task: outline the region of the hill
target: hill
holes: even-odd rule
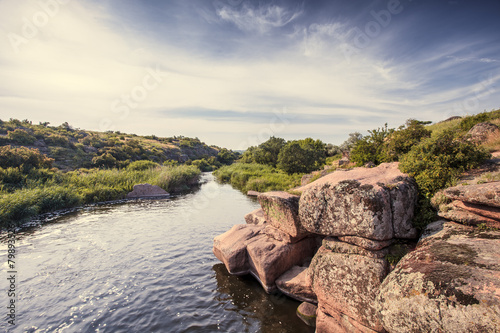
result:
[[[197,138],[190,138],[182,136],[163,138],[155,136],[140,136],[133,134],[122,133],[118,131],[101,132],[91,131],[74,128],[67,123],[57,126],[51,126],[47,123],[34,124],[28,120],[19,120],[11,118],[8,122],[0,120],[0,146],[5,146],[35,148],[48,157],[54,159],[54,166],[65,171],[81,168],[89,168],[100,167],[111,168],[115,167],[122,168],[134,161],[141,160],[149,160],[161,164],[166,162],[175,164],[204,159],[215,161],[217,157],[224,159],[236,157],[234,153],[216,146],[208,146]]]

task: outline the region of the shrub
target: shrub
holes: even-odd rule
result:
[[[32,149],[24,147],[14,148],[10,146],[2,146],[0,149],[0,168],[7,168],[11,167],[16,168],[20,168],[24,171],[27,172],[33,168],[52,168],[53,159],[48,158],[45,154],[40,153],[38,149]]]
[[[381,162],[389,162],[398,161],[401,156],[409,152],[413,146],[417,145],[422,139],[431,137],[431,132],[424,127],[425,122],[418,121],[410,118],[405,124],[388,136],[383,145],[380,158]]]
[[[130,170],[140,171],[158,167],[159,165],[156,163],[152,161],[146,160],[142,160],[138,161],[135,161],[131,163],[127,166],[127,169]]]
[[[483,148],[479,147],[473,143],[463,140],[455,139],[453,131],[445,131],[438,136],[431,138],[425,140],[418,145],[413,147],[410,152],[401,158],[399,167],[401,171],[407,173],[415,179],[420,189],[426,197],[430,197],[440,189],[452,185],[453,180],[460,175],[463,171],[479,166],[489,155]]]
[[[7,135],[7,137],[11,140],[16,142],[20,144],[30,145],[34,143],[36,141],[36,137],[30,133],[22,129],[16,129],[13,131],[9,131]]]

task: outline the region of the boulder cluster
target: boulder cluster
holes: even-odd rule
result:
[[[500,327],[498,303],[500,296],[499,268],[500,252],[493,250],[486,255],[487,248],[498,246],[499,231],[485,231],[479,236],[465,226],[445,221],[430,225],[415,248],[419,232],[412,224],[418,191],[414,180],[399,171],[397,163],[387,163],[374,168],[356,168],[346,171],[336,171],[297,189],[292,194],[284,192],[259,193],[258,198],[261,208],[244,216],[247,224],[236,225],[224,234],[215,237],[213,252],[225,265],[229,273],[236,275],[251,274],[257,278],[268,293],[278,290],[287,295],[303,302],[296,313],[309,325],[316,325],[316,332],[381,332],[454,331],[460,324],[466,331],[485,332],[498,331]],[[395,266],[391,258],[404,255],[400,250],[411,251]]]

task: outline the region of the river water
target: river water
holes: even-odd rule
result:
[[[213,237],[226,231],[235,224],[244,223],[243,215],[259,207],[257,203],[229,186],[216,183],[211,174],[203,174],[205,182],[197,191],[168,200],[143,200],[82,210],[59,218],[41,227],[18,233],[16,241],[16,326],[7,322],[8,288],[7,246],[4,239],[0,245],[0,263],[2,268],[0,306],[0,331],[21,332],[314,332],[296,317],[295,311],[299,303],[280,294],[268,295],[252,277],[232,277],[212,253]]]

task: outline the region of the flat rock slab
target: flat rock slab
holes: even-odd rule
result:
[[[250,267],[248,259],[247,246],[250,241],[253,241],[255,236],[259,235],[263,226],[259,226],[244,224],[233,226],[230,230],[214,238],[213,253],[220,261],[224,263],[229,273],[235,275],[244,275],[250,273]]]
[[[388,272],[388,264],[386,260],[365,256],[360,254],[338,253],[333,252],[323,245],[318,251],[310,265],[309,272],[313,291],[317,295],[318,303],[323,312],[331,316],[341,313],[357,323],[374,331],[384,331],[378,312],[375,308],[375,300],[380,286]],[[351,248],[356,246],[343,243]]]
[[[266,217],[266,221],[274,227],[279,229],[296,238],[303,238],[310,234],[302,227],[298,215],[299,203],[299,197],[295,195],[292,195],[286,192],[265,192],[257,197]]]
[[[170,196],[170,194],[160,187],[155,185],[147,184],[138,184],[133,186],[133,191],[127,194],[127,198],[131,198],[152,197],[166,197]]]
[[[272,292],[277,289],[275,282],[278,278],[295,265],[300,265],[313,257],[316,243],[315,238],[306,238],[296,243],[284,243],[271,238],[266,235],[258,235],[253,241],[248,243],[247,249],[250,266],[250,271],[260,282],[263,287],[268,293]]]
[[[481,205],[456,200],[447,205],[445,209],[441,209],[438,213],[439,216],[452,221],[467,225],[476,225],[483,224],[488,227],[493,228],[500,228],[500,208]]]
[[[500,332],[500,231],[482,231],[456,223],[442,221],[432,225],[430,231],[425,234],[415,250],[404,257],[382,283],[377,299],[377,307],[381,313],[384,326],[389,332]],[[438,224],[442,225],[441,231]]]
[[[445,196],[453,200],[458,200],[474,204],[496,207],[500,208],[500,182],[493,182],[489,183],[479,184],[474,185],[458,186],[452,187],[444,190],[443,193]]]
[[[250,224],[259,225],[267,223],[265,218],[264,211],[261,209],[263,208],[259,208],[255,210],[247,214],[246,214],[244,218],[247,224]]]
[[[279,277],[276,281],[277,288],[284,294],[299,301],[313,303],[317,303],[317,298],[312,289],[309,278],[307,280],[307,267],[295,266],[289,270]]]
[[[357,236],[372,240],[385,241],[394,238],[415,238],[419,235],[412,223],[418,192],[415,182],[405,174],[401,173],[398,168],[398,163],[386,163],[374,168],[357,168],[347,171],[336,171],[310,184],[297,189],[302,192],[299,204],[299,217],[304,228],[309,232],[327,236]]]

